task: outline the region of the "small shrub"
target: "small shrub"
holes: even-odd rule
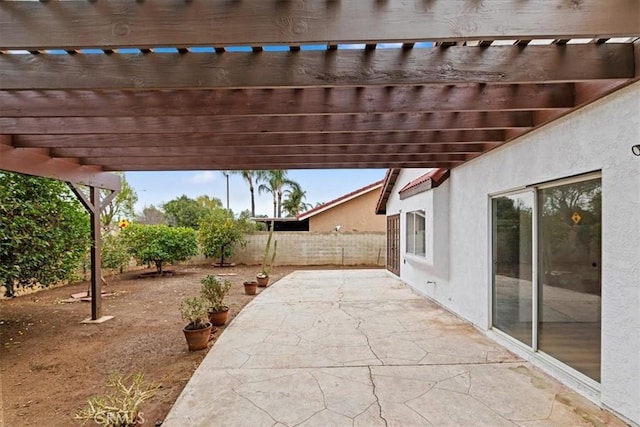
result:
[[[186,298],[181,302],[180,309],[182,319],[188,322],[186,329],[201,329],[207,327],[207,312],[206,301],[202,298],[198,297]]]
[[[154,396],[158,389],[157,385],[144,383],[144,378],[142,372],[132,375],[124,376],[120,374],[113,375],[108,382],[107,386],[114,389],[114,393],[101,396],[94,396],[89,399],[86,406],[76,414],[75,418],[82,421],[82,425],[92,421],[99,425],[106,427],[129,427],[145,423],[144,415],[140,410],[141,404]]]
[[[223,311],[229,308],[224,303],[224,299],[231,289],[232,283],[228,280],[220,281],[213,275],[208,275],[201,280],[202,285],[201,290],[201,295],[209,304],[210,308],[214,311]]]
[[[102,261],[102,268],[109,270],[119,271],[126,267],[129,261],[130,257],[127,247],[122,237],[120,232],[113,234],[107,234],[103,236],[102,243],[101,257]]]

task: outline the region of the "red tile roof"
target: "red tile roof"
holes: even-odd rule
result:
[[[383,180],[383,186],[376,207],[375,214],[386,214],[386,204],[392,190],[394,186],[401,169],[388,169],[385,176]]]
[[[399,192],[402,199],[426,190],[437,187],[449,177],[449,170],[442,168],[434,169],[405,185]],[[376,208],[376,214],[386,214],[386,205],[401,170],[402,169],[388,169],[385,177],[384,182]]]
[[[437,168],[415,179],[404,186],[399,192],[401,195],[407,192],[412,189],[416,188],[422,184],[427,184],[427,188],[423,189],[426,190],[431,188],[435,188],[438,186],[448,178],[449,174],[449,170],[444,168]]]
[[[382,186],[384,179],[376,182],[346,194],[323,204],[315,207],[305,212],[298,214],[296,218],[299,220],[303,220],[324,211],[329,209],[335,206],[346,202],[347,201],[374,190]]]

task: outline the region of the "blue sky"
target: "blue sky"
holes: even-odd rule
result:
[[[141,211],[143,206],[152,204],[159,206],[166,202],[184,194],[192,198],[202,195],[219,198],[226,205],[226,180],[221,171],[186,171],[184,172],[126,172],[127,181],[136,190],[139,200],[136,206],[136,211]],[[306,201],[314,205],[319,202],[325,202],[380,180],[384,178],[386,169],[342,169],[338,170],[288,170],[288,176],[299,183],[307,194]],[[229,179],[229,203],[232,210],[237,213],[246,209],[250,209],[250,195],[248,187],[240,175],[231,175]],[[256,195],[256,214],[272,215],[272,200],[270,194]]]

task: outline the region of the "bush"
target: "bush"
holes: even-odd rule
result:
[[[207,213],[200,223],[198,237],[205,256],[208,257],[220,258],[220,265],[224,265],[224,259],[233,256],[233,245],[238,242],[242,245],[246,244],[242,239],[244,235],[246,227],[244,222],[234,219],[232,215],[226,210],[219,208]]]
[[[122,237],[120,232],[113,234],[107,234],[103,236],[101,254],[102,268],[109,270],[121,271],[128,264],[130,257],[127,247]]]
[[[90,244],[90,230],[88,214],[63,182],[50,179],[34,177],[3,171],[0,175],[0,286],[5,285],[6,289],[5,296],[13,296],[15,287],[24,287],[38,284],[45,287],[60,281],[74,279]]]
[[[190,330],[194,330],[206,328],[208,326],[207,321],[207,311],[206,300],[200,297],[193,297],[182,300],[180,308],[182,319],[188,322],[186,329]]]
[[[185,227],[171,227],[164,225],[147,225],[131,224],[122,231],[122,236],[130,254],[140,264],[155,265],[158,273],[162,274],[164,263],[174,263],[185,261],[191,257],[197,255],[198,250],[196,234],[195,230]]]
[[[115,391],[111,394],[91,397],[88,401],[86,407],[76,414],[75,418],[79,420],[84,424],[90,421],[105,427],[126,427],[140,425],[144,423],[143,413],[139,411],[141,404],[150,399],[155,395],[159,387],[154,384],[145,384],[143,373],[125,376],[115,373],[106,384]]]
[[[228,309],[228,306],[224,304],[224,299],[229,292],[233,284],[228,280],[220,281],[215,275],[206,275],[201,281],[201,297],[205,299],[208,303],[210,308],[214,311],[223,311]]]

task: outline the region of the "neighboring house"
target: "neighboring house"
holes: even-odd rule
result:
[[[385,218],[373,213],[378,200],[383,181],[379,181],[349,193],[302,213],[297,216],[298,221],[309,221],[309,231],[316,232],[338,231],[345,232],[357,231],[361,232],[370,231],[385,232]]]
[[[640,233],[640,158],[632,154],[632,147],[640,142],[640,83],[636,83],[447,172],[442,170],[393,169],[387,173],[376,212],[386,213],[388,228],[388,269],[418,291],[474,324],[499,342],[632,423],[640,424]]]

